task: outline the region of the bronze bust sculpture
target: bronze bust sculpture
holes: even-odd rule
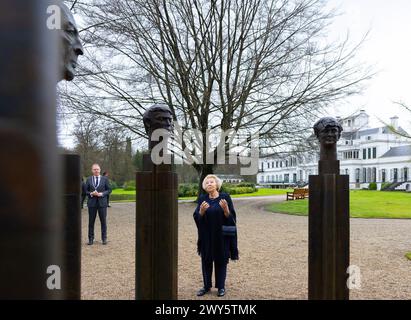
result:
[[[340,175],[340,162],[337,158],[337,143],[341,136],[343,129],[340,123],[332,117],[324,117],[315,123],[313,127],[316,136],[320,143],[320,159],[318,163],[318,175],[310,175],[309,180],[309,255],[308,296],[309,300],[349,300],[349,290],[347,286],[347,269],[350,264],[349,246],[350,242],[349,221],[349,175]]]
[[[135,296],[137,300],[177,299],[178,241],[178,177],[174,167],[173,154],[167,153],[167,139],[173,135],[173,115],[170,108],[165,104],[154,104],[146,110],[143,116],[144,127],[149,139],[149,152],[143,154],[143,170],[136,173],[136,204],[136,208],[135,275],[136,282],[135,291]]]
[[[59,60],[60,63],[59,68],[60,72],[59,76],[59,80],[73,81],[75,75],[75,70],[77,66],[78,55],[83,55],[83,49],[82,45],[80,41],[79,34],[74,18],[69,8],[61,1],[57,0],[56,4],[61,10],[61,28],[59,31],[59,38],[61,42],[61,56]]]
[[[320,160],[337,160],[336,143],[340,139],[343,129],[337,120],[331,117],[324,117],[315,123],[313,128],[316,136],[320,143]]]
[[[172,113],[170,109],[167,105],[163,104],[155,104],[145,111],[143,117],[144,127],[149,139],[149,150],[151,151],[155,145],[161,141],[151,141],[152,133],[157,129],[163,129],[167,130],[171,134],[173,129],[173,125],[172,121],[173,121]]]

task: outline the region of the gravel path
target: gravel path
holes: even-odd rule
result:
[[[259,198],[233,199],[238,218],[240,261],[229,263],[226,285],[227,293],[223,299],[307,299],[308,221],[307,217],[272,213],[262,210],[267,203],[284,200],[284,196]],[[351,299],[411,299],[411,262],[404,257],[405,252],[411,251],[411,220],[365,219],[351,219],[351,264],[359,266],[361,271],[361,290],[351,290]],[[83,299],[134,299],[134,249],[135,203],[114,203],[108,213],[108,246],[103,246],[99,240],[100,223],[96,221],[96,245],[87,246],[87,210],[83,210],[82,296]],[[179,279],[179,299],[197,299],[195,293],[202,285],[200,258],[196,253],[196,241],[197,234],[192,215],[195,203],[179,203]],[[200,299],[215,299],[216,288],[211,293]]]

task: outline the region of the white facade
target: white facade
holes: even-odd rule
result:
[[[395,134],[386,127],[369,128],[368,123],[369,116],[362,110],[360,113],[344,119],[338,118],[344,129],[337,145],[338,158],[340,162],[341,174],[349,174],[350,188],[355,189],[368,188],[369,183],[376,182],[379,190],[383,183],[393,183],[392,187],[411,191],[411,140]],[[296,155],[292,153],[280,156],[271,155],[259,157],[259,172],[257,176],[257,183],[261,185],[281,186],[288,185],[307,185],[309,175],[318,174],[318,166],[319,152],[308,153]],[[406,132],[398,126],[398,117],[392,117],[391,123],[398,131]]]

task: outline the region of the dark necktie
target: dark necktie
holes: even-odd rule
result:
[[[98,177],[95,177],[95,189],[97,189],[98,183]]]

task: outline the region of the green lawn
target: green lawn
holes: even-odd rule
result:
[[[280,189],[264,188],[260,188],[256,190],[258,192],[235,195],[231,195],[232,198],[254,196],[281,195],[285,195],[287,191],[293,191],[289,189]],[[122,189],[114,189],[110,197],[110,201],[116,202],[119,201],[130,201],[135,200],[135,195],[136,191],[126,191]],[[197,197],[179,197],[179,199],[184,200],[195,200]]]
[[[350,193],[350,216],[356,218],[411,218],[411,193],[399,192],[367,191],[369,190],[352,190]],[[308,199],[304,200],[300,200],[286,201],[278,203],[274,203],[267,206],[267,210],[274,212],[285,213],[299,215],[308,215]]]

